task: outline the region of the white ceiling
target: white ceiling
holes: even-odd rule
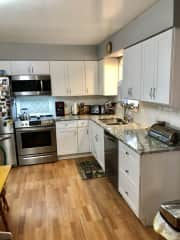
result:
[[[152,5],[152,4],[158,0],[0,0],[0,42],[38,43],[59,44],[95,44],[99,43],[107,37],[121,28]]]

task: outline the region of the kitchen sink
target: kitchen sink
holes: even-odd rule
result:
[[[127,122],[120,118],[107,118],[105,119],[99,119],[101,122],[107,125],[113,125],[111,126],[116,125],[124,125],[129,124]]]

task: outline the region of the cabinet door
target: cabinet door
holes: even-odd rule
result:
[[[6,71],[6,74],[9,75],[11,74],[11,69],[10,62],[8,61],[0,61],[0,70],[2,70]]]
[[[104,93],[104,61],[102,60],[98,62],[98,95],[103,95]]]
[[[83,91],[84,75],[84,62],[80,61],[71,61],[67,63],[68,78],[69,86],[70,95],[73,96],[79,96],[83,95]]]
[[[124,59],[123,72],[122,91],[122,98],[137,99],[138,101],[141,97],[141,73],[142,61],[141,63],[142,57],[142,48],[141,44],[138,44],[134,46],[129,48],[124,51]]]
[[[168,31],[163,33],[156,37],[157,43],[157,62],[156,79],[154,89],[154,94],[155,102],[159,103],[168,104],[170,103],[170,87],[171,73],[172,47],[173,31],[172,29]]]
[[[83,128],[78,128],[78,153],[88,153],[90,151],[89,136],[89,131],[88,127],[81,127]]]
[[[98,71],[97,62],[95,61],[85,61],[84,66],[85,64],[85,87],[84,91],[85,95],[97,95],[98,93]]]
[[[78,152],[77,137],[77,128],[72,128],[68,129],[56,129],[57,141],[57,149],[58,155],[63,155],[76,154]]]
[[[50,63],[50,69],[51,79],[52,95],[55,96],[68,96],[68,85],[66,73],[66,63],[62,61],[53,61],[51,62]]]
[[[97,135],[97,140],[96,149],[97,155],[97,159],[96,159],[104,171],[105,171],[105,165],[104,150],[104,129],[101,127],[97,125],[96,129]]]
[[[103,95],[108,96],[114,96],[118,95],[118,60],[116,59],[107,59],[103,61],[104,66],[103,67],[104,72],[103,75],[103,79],[100,80],[103,81],[102,87],[103,85]]]
[[[11,64],[11,71],[12,75],[16,75],[27,74],[32,74],[32,70],[31,63],[28,61],[13,61]]]
[[[147,101],[153,102],[154,100],[153,92],[155,81],[155,71],[157,63],[157,54],[156,56],[157,50],[157,43],[154,37],[142,43],[142,100]]]
[[[47,61],[34,61],[30,62],[32,70],[32,74],[40,74],[44,75],[42,74],[46,75],[50,74],[49,66],[49,62]]]

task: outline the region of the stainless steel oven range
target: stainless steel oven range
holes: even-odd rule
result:
[[[29,120],[25,121],[21,121],[19,120],[15,121],[16,136],[17,146],[19,165],[26,165],[37,164],[42,163],[53,162],[57,160],[57,156],[56,135],[55,123],[54,120],[50,117],[34,117]]]

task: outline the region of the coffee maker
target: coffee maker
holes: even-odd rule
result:
[[[64,102],[56,101],[58,102],[55,102],[56,116],[58,117],[66,115],[65,114],[65,107]]]

